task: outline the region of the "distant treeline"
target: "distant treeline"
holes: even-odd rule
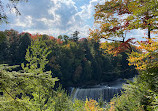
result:
[[[100,48],[100,43],[99,42],[89,38],[86,38],[78,39],[78,34],[76,31],[76,35],[74,32],[73,37],[69,37],[66,35],[61,35],[56,38],[46,35],[39,35],[41,38],[47,45],[52,52],[48,57],[49,61],[48,65],[47,65],[45,70],[51,70],[53,73],[53,77],[57,77],[60,79],[60,83],[65,87],[74,86],[92,85],[104,82],[107,82],[115,80],[118,78],[127,78],[132,77],[137,73],[133,66],[128,66],[127,55],[124,53],[118,55],[118,56],[114,57],[111,55],[103,53],[103,52]],[[36,40],[38,35],[32,35],[28,33],[20,33],[20,35],[17,31],[13,30],[7,30],[3,32],[0,32],[0,36],[4,35],[3,38],[0,42],[0,64],[4,64],[15,65],[23,63],[26,63],[25,58],[26,49],[27,49],[30,44],[31,46],[31,41]]]

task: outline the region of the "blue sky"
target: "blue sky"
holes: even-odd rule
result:
[[[22,15],[20,16],[15,16],[17,15],[8,11],[7,15],[8,15],[9,24],[3,24],[1,30],[10,29],[14,29],[20,32],[24,32],[37,33],[52,35],[56,37],[61,34],[61,35],[64,34],[71,35],[74,31],[78,30],[80,32],[80,36],[85,37],[87,37],[89,32],[89,28],[92,28],[93,26],[94,21],[93,17],[94,11],[94,6],[101,1],[97,0],[28,0],[28,2],[26,3],[20,2],[17,6]]]
[[[103,4],[105,0],[28,0],[28,2],[26,3],[21,2],[17,4],[17,6],[22,15],[17,17],[15,13],[13,13],[7,12],[9,22],[11,23],[7,24],[2,24],[2,26],[0,30],[10,29],[14,29],[20,32],[38,33],[43,34],[53,35],[55,38],[56,36],[65,34],[71,36],[72,33],[76,30],[80,32],[80,37],[87,37],[89,33],[89,28],[93,28],[94,26],[94,21],[93,16],[95,12],[94,10],[94,6],[98,3]],[[137,29],[139,30],[134,30],[129,33],[128,36],[131,37],[143,37],[145,32],[147,31],[143,30]],[[6,2],[6,0],[1,0],[3,1]]]

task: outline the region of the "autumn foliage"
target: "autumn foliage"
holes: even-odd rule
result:
[[[98,102],[92,99],[88,100],[88,98],[85,103],[85,110],[88,111],[103,111],[103,109],[99,107]]]
[[[158,58],[158,39],[147,39],[147,41],[143,41],[137,43],[139,44],[138,49],[142,52],[136,52],[132,51],[131,55],[130,53],[129,56],[128,60],[130,61],[129,65],[135,65],[137,69],[141,70],[145,70],[148,66],[148,68],[158,67],[157,56]]]
[[[135,38],[130,38],[132,39],[128,39],[127,41],[121,43],[119,42],[109,43],[107,42],[101,43],[101,47],[100,48],[106,52],[115,56],[116,56],[121,53],[124,52],[128,52],[128,53],[132,52],[132,50],[136,47],[134,46],[133,46],[129,43],[134,43],[131,41]]]

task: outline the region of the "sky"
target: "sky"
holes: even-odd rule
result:
[[[93,27],[94,19],[93,14],[94,16],[94,7],[97,3],[101,3],[103,0],[54,0],[28,0],[28,2],[27,3],[21,2],[17,4],[17,8],[18,8],[21,14],[20,16],[16,16],[16,14],[9,11],[7,13],[9,24],[2,23],[2,30],[10,29],[14,29],[20,32],[38,33],[52,35],[56,37],[59,35],[63,35],[65,34],[71,36],[76,30],[80,32],[80,36],[83,37],[87,37],[89,33],[89,29]]]
[[[15,15],[17,14],[13,13],[11,13],[8,9],[7,13],[9,24],[4,24],[4,22],[0,28],[3,31],[7,29],[12,29],[16,30],[20,32],[27,32],[35,34],[37,33],[42,34],[52,35],[52,36],[56,37],[60,35],[66,35],[71,36],[75,30],[80,31],[80,36],[81,38],[86,37],[88,37],[89,33],[89,29],[95,28],[94,27],[94,18],[95,8],[94,6],[98,4],[103,4],[105,0],[28,0],[28,2],[27,3],[23,2],[17,3],[17,7],[21,13],[20,17]],[[127,37],[140,37],[145,35],[146,31],[138,29],[139,30],[134,30],[129,33]],[[5,3],[4,4],[8,2],[5,0],[1,0]]]

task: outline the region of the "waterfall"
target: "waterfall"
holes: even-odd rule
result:
[[[86,98],[91,99],[97,100],[97,102],[99,98],[103,98],[102,99],[107,101],[107,102],[111,101],[109,100],[115,96],[113,95],[120,94],[121,90],[121,88],[111,87],[104,86],[106,87],[91,88],[79,88],[73,89],[72,94],[73,92],[73,99],[76,99],[74,98],[82,100],[86,100]]]
[[[122,86],[124,84],[126,84],[126,80],[122,79],[118,79],[118,80],[104,84],[105,85],[98,85],[88,88],[89,87],[83,88],[72,88],[71,92],[71,96],[72,96],[74,100],[75,98],[81,100],[86,100],[86,98],[91,99],[97,100],[98,102],[99,98],[103,98],[101,99],[104,100],[108,102],[116,95],[119,94],[121,94]],[[132,78],[127,79],[133,81],[133,78]]]

